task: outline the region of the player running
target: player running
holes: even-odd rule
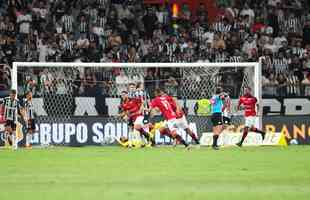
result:
[[[215,150],[219,150],[218,144],[217,143],[219,135],[222,133],[223,129],[223,117],[222,112],[224,109],[224,104],[225,96],[221,93],[223,93],[223,89],[221,87],[217,87],[215,93],[211,99],[210,101],[212,106],[211,113],[212,111],[212,115],[211,119],[213,127],[212,129],[213,131],[213,141],[212,148]]]
[[[241,106],[243,105],[244,107],[245,125],[245,129],[244,127],[242,138],[240,142],[236,144],[237,146],[241,147],[244,141],[247,136],[249,131],[260,133],[262,136],[263,141],[265,137],[265,132],[256,128],[256,114],[257,116],[256,108],[258,111],[259,107],[259,106],[257,102],[257,98],[252,95],[251,92],[251,88],[247,87],[246,89],[245,87],[245,93],[244,95],[240,97],[237,109],[238,109],[239,112]]]
[[[16,99],[16,90],[11,90],[9,96],[4,98],[3,103],[4,110],[5,126],[5,140],[7,144],[9,140],[10,141],[11,141],[13,150],[18,148],[18,144],[16,130],[16,125],[18,112],[22,111],[21,110],[21,108],[20,103],[18,99]]]
[[[144,119],[142,102],[141,98],[129,98],[128,93],[127,91],[123,91],[121,95],[122,101],[121,107],[122,111],[121,116],[129,121],[129,126],[133,126],[133,129],[137,131],[142,136],[144,136],[149,143],[148,146],[153,145],[155,144],[154,140],[150,135],[148,132],[149,126],[148,128],[148,124],[143,123]]]
[[[35,129],[35,114],[34,107],[32,101],[32,93],[31,91],[27,91],[25,95],[26,99],[25,97],[23,104],[24,112],[24,119],[26,123],[27,130],[26,137],[26,148],[30,148],[32,147],[31,142]]]
[[[177,116],[172,105],[171,104],[172,101],[174,101],[172,97],[165,94],[161,89],[157,88],[156,90],[155,88],[155,98],[150,102],[151,112],[156,108],[158,108],[166,121],[166,129],[162,129],[161,134],[166,135],[174,139],[175,139],[182,144],[187,148],[189,148],[189,145],[185,142],[181,136],[177,134],[177,130],[178,126]]]
[[[169,102],[171,105],[176,114],[177,122],[177,127],[182,129],[185,130],[186,133],[191,136],[191,137],[195,142],[196,144],[200,144],[199,140],[198,139],[194,133],[189,127],[189,125],[184,112],[182,109],[173,97],[169,99],[172,100]]]

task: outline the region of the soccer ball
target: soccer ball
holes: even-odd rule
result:
[[[290,139],[290,145],[298,145],[298,141],[296,139],[292,139],[291,141]]]

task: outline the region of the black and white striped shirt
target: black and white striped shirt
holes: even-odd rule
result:
[[[166,45],[165,43],[166,49],[165,48],[166,52],[166,55],[169,56],[169,60],[173,61],[172,60],[172,57],[177,47],[178,46],[174,43],[170,44],[172,43],[167,43]]]
[[[276,73],[278,74],[281,73],[285,73],[289,71],[289,65],[290,63],[288,59],[284,58],[274,58],[272,63],[273,67],[274,68]]]
[[[103,16],[99,16],[97,19],[97,25],[100,27],[105,28],[105,26],[107,22],[107,18]]]
[[[74,47],[75,42],[71,40],[65,40],[63,44],[63,46],[64,50],[72,52]]]
[[[103,9],[107,7],[109,5],[107,5],[109,0],[97,0],[96,3],[98,4],[98,8],[101,9]]]
[[[215,55],[215,60],[213,61],[218,62],[225,62],[227,58],[227,55],[224,53],[218,53],[216,54]]]
[[[280,27],[283,32],[287,33],[291,32],[296,33],[301,31],[301,24],[300,19],[299,19],[295,17],[293,18],[289,18],[283,21],[283,22]]]
[[[18,110],[20,109],[20,104],[19,100],[15,99],[12,100],[11,97],[5,97],[3,101],[4,107],[4,116],[6,120],[16,121],[17,119]]]
[[[305,50],[303,48],[299,47],[293,47],[292,50],[291,49],[293,55],[296,55],[301,58],[305,52]]]
[[[230,24],[226,24],[222,22],[217,22],[213,24],[213,27],[214,31],[224,33],[226,33],[230,31],[232,27]]]
[[[204,33],[204,29],[200,26],[196,28],[192,31],[192,35],[195,40],[200,41],[202,40],[202,37]]]
[[[25,116],[27,120],[31,120],[35,118],[34,111],[34,107],[32,101],[30,101],[26,99],[24,99],[24,104],[23,106],[25,110]]]
[[[232,56],[229,58],[229,62],[241,62],[242,59],[241,56]]]
[[[65,15],[61,17],[63,18],[61,19],[64,26],[64,31],[67,32],[72,32],[73,30],[73,24],[74,20],[73,16],[69,15]]]
[[[287,87],[287,92],[291,95],[300,95],[300,91],[298,83],[299,83],[299,81],[297,77],[298,76],[290,75],[287,79],[288,84]]]
[[[86,21],[81,21],[79,25],[79,29],[80,33],[86,33],[88,30],[88,26]]]

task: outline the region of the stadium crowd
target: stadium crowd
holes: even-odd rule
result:
[[[196,13],[192,13],[186,3],[181,6],[178,18],[172,18],[171,9],[168,5],[144,5],[142,0],[76,0],[72,1],[56,0],[0,0],[0,63],[11,65],[13,61],[66,62],[237,62],[256,61],[261,57],[263,62],[263,73],[262,82],[264,96],[310,96],[310,2],[306,0],[217,0],[218,11],[214,21],[208,20],[208,9],[201,3]],[[142,75],[134,72],[134,78],[122,70],[107,69],[103,71],[90,70],[71,72],[71,81],[75,83],[73,89],[77,95],[93,95],[99,87],[106,93],[119,93],[126,81],[133,80],[145,81],[146,87],[154,87],[151,80],[165,80],[164,84],[173,91],[178,87],[179,73],[169,69],[161,70],[151,69]],[[27,72],[28,76],[26,86],[38,90],[34,93],[40,93],[39,88],[53,88],[48,85],[53,84],[60,88],[65,88],[67,84],[61,80],[60,75],[47,70]],[[10,79],[7,67],[0,65],[0,87],[2,91],[10,87]],[[117,79],[111,79],[112,75]]]

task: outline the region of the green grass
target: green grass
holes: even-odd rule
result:
[[[46,149],[19,150],[15,151],[0,149],[0,200],[77,200],[81,199],[94,200],[112,200],[116,199],[127,200],[184,200],[200,200],[221,199],[238,200],[285,199],[310,200],[310,146],[296,146],[287,148],[273,147],[226,148],[219,151],[214,151],[209,148],[194,149],[190,151],[179,148],[161,148],[128,150],[117,147],[54,148]]]

